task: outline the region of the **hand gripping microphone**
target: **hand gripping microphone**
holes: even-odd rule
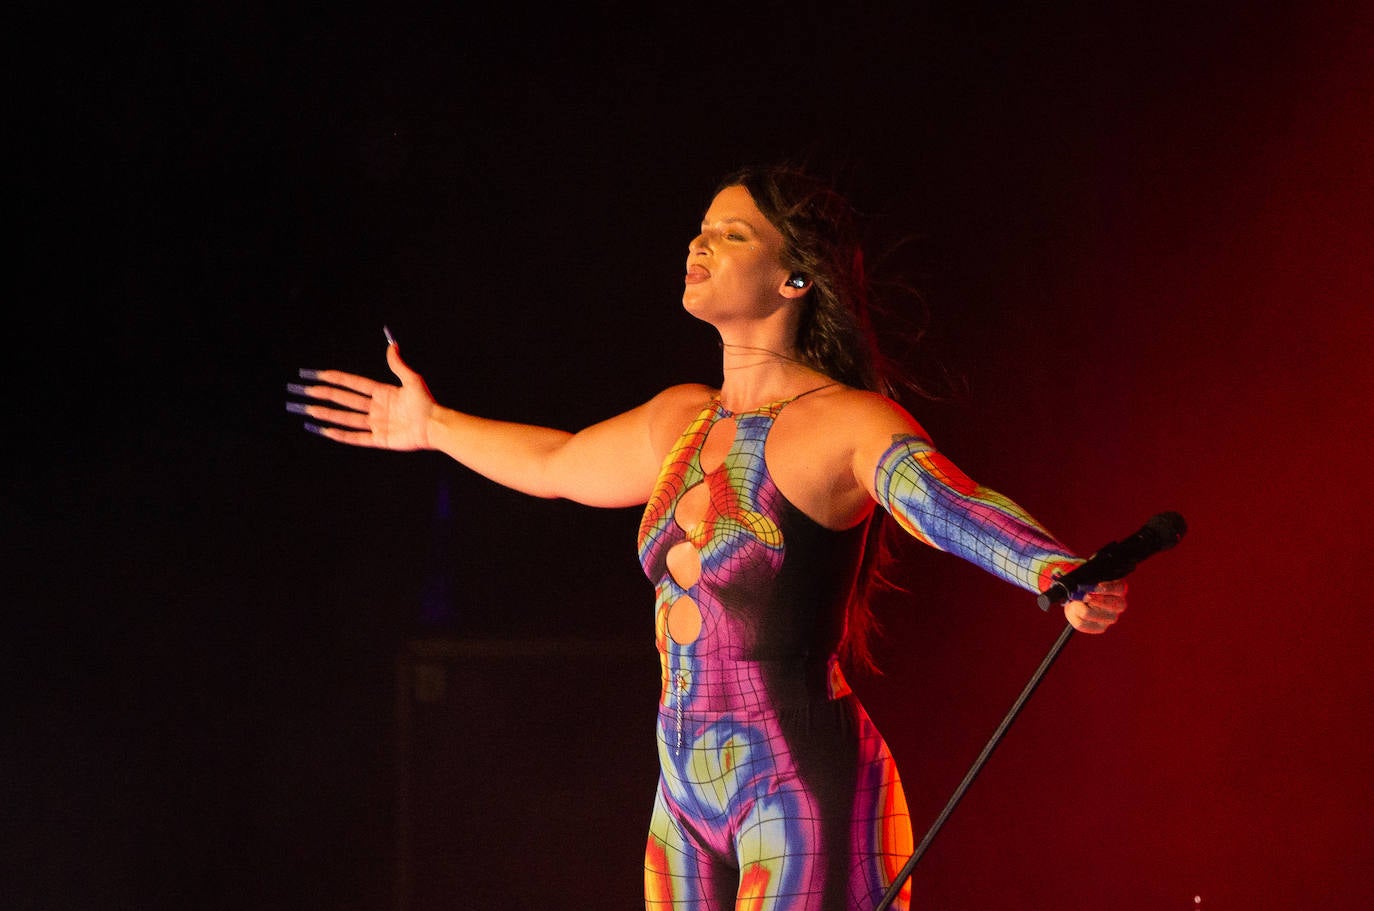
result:
[[[1037,604],[1043,610],[1069,600],[1075,591],[1098,583],[1122,578],[1134,570],[1137,564],[1154,554],[1175,546],[1186,533],[1186,523],[1178,512],[1165,512],[1154,516],[1139,530],[1128,538],[1107,544],[1083,564],[1059,578],[1038,597]]]

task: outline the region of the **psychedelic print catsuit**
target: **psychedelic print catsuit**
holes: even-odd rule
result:
[[[645,857],[645,898],[648,911],[842,911],[874,909],[913,850],[910,822],[897,770],[883,739],[846,683],[835,655],[844,634],[845,606],[860,563],[866,526],[835,532],[817,524],[785,499],[774,483],[763,457],[768,433],[789,400],[734,415],[713,398],[685,430],[667,457],[639,530],[639,558],[656,591],[655,632],[663,670],[657,736],[661,772]],[[880,503],[911,533],[1029,588],[1078,562],[1011,502],[970,482],[918,436],[896,437],[876,475]],[[733,440],[721,465],[703,469],[700,453],[710,431],[721,422],[734,422]],[[693,634],[673,638],[669,617],[678,610],[701,622]],[[906,888],[892,908],[907,908]]]

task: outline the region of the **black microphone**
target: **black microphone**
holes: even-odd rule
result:
[[[1155,554],[1173,547],[1182,539],[1187,529],[1183,518],[1178,512],[1164,512],[1154,516],[1138,531],[1123,541],[1108,543],[1083,564],[1059,578],[1044,592],[1038,596],[1037,605],[1043,610],[1069,600],[1074,591],[1100,582],[1120,579],[1128,574],[1143,560]]]

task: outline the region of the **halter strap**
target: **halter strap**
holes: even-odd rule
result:
[[[803,397],[824,389],[839,385],[838,381],[832,381],[787,398],[771,402],[746,411],[734,412],[727,409],[721,404],[719,391],[712,395],[711,401],[725,417],[734,417],[740,415],[763,413],[771,410],[775,414],[781,411],[783,407]]]

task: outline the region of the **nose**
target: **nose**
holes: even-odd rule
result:
[[[706,234],[703,232],[700,233],[689,242],[689,253],[694,254],[704,252],[708,249]]]

